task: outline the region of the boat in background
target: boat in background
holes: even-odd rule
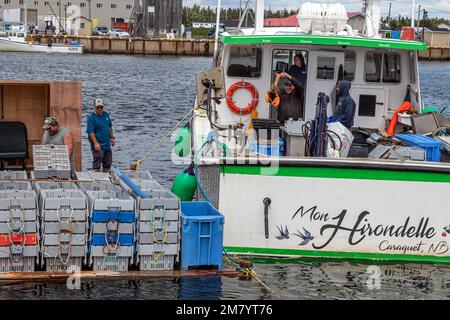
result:
[[[27,52],[50,53],[69,53],[82,54],[84,51],[84,46],[76,42],[72,42],[68,44],[58,44],[50,43],[46,44],[34,43],[32,39],[27,36],[27,31],[24,23],[6,22],[3,25],[3,29],[0,35],[0,52]]]

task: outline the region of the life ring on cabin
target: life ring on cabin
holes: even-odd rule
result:
[[[244,81],[237,82],[231,85],[228,90],[226,94],[226,103],[230,110],[237,114],[241,115],[245,115],[249,114],[257,108],[259,101],[259,94],[256,88],[251,83]],[[245,89],[249,91],[251,95],[252,100],[247,107],[241,107],[237,106],[233,100],[233,96],[235,92],[240,89]]]

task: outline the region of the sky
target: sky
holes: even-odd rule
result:
[[[416,18],[419,4],[427,9],[429,17],[436,17],[450,19],[450,0],[416,0]],[[387,16],[389,9],[389,3],[392,3],[392,16],[396,16],[399,14],[410,17],[412,8],[412,0],[386,0],[381,2],[381,13],[383,16]],[[297,0],[266,0],[265,3],[266,9],[278,10],[286,8],[291,9],[297,9],[305,2],[315,2],[326,3],[328,0],[309,0],[305,1]],[[330,0],[329,3],[341,3],[345,5],[348,12],[359,11],[362,5],[362,0],[346,0],[334,1]],[[191,5],[196,4],[214,7],[217,5],[217,0],[183,0],[183,5]],[[239,0],[222,0],[222,6],[227,7],[239,7]],[[246,0],[242,0],[244,3]]]

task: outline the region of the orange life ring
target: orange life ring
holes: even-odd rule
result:
[[[257,90],[251,83],[243,81],[235,83],[231,85],[226,94],[226,103],[230,110],[237,114],[241,115],[245,115],[249,114],[257,108],[259,101],[259,94]],[[233,100],[233,96],[235,92],[240,89],[244,89],[248,90],[251,94],[252,100],[247,107],[241,107],[237,106]]]

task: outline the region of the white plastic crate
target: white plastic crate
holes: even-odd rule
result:
[[[20,180],[24,180],[28,179],[28,177],[26,171],[0,171],[0,179]]]
[[[86,193],[89,203],[90,210],[105,211],[115,210],[124,211],[135,212],[135,203],[133,199],[129,194],[123,191],[88,191]]]
[[[33,257],[26,257],[16,256],[18,257],[6,258],[0,258],[0,272],[34,272],[35,270],[36,259]]]
[[[150,172],[146,170],[144,171],[137,171],[125,170],[120,171],[125,175],[131,180],[133,181],[140,180],[154,180],[154,179],[150,173]],[[113,178],[113,180],[117,181],[121,179],[115,175],[113,171],[112,170],[111,175]]]
[[[61,261],[61,259],[57,258],[45,258],[45,268],[47,272],[64,271],[68,270],[69,268],[74,266],[79,269],[80,271],[83,265],[83,258],[79,257],[72,257],[67,260]]]
[[[151,245],[159,243],[170,244],[178,244],[180,239],[179,238],[179,234],[177,233],[169,233],[161,232],[149,233],[145,233],[139,232],[138,237],[138,244],[145,245]]]
[[[44,179],[49,178],[56,177],[64,179],[70,179],[71,174],[70,161],[67,146],[63,145],[33,145],[33,152],[34,178],[39,179]]]
[[[31,191],[0,191],[0,211],[4,210],[8,211],[12,208],[20,208],[23,210],[37,210],[37,198],[35,192]]]
[[[129,267],[130,259],[131,258],[121,257],[117,257],[113,254],[111,254],[104,257],[97,257],[93,258],[93,262],[92,265],[93,271],[108,271],[127,272]]]
[[[31,183],[27,182],[7,181],[0,181],[0,190],[7,191],[18,191],[22,190],[27,191],[33,190],[32,189]]]
[[[159,256],[140,256],[139,265],[139,269],[142,271],[152,271],[161,270],[163,271],[168,270],[172,270],[174,269],[174,265],[176,258],[176,256],[172,255],[164,255],[157,257]]]
[[[110,182],[111,180],[111,176],[109,173],[93,171],[88,171],[86,172],[76,172],[75,174],[78,180],[85,181],[97,181]]]

